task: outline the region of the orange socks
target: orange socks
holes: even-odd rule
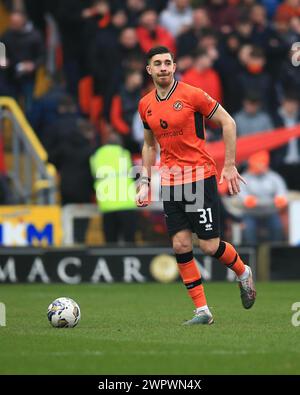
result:
[[[235,272],[237,276],[241,276],[245,271],[245,266],[234,247],[229,243],[222,241],[220,241],[219,247],[217,251],[213,256],[228,267],[229,268]]]
[[[193,251],[181,254],[176,254],[176,257],[180,274],[183,281],[187,289],[189,294],[193,301],[196,307],[199,308],[207,305],[206,299],[199,269],[195,261],[193,255]]]

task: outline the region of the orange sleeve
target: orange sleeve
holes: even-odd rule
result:
[[[202,114],[208,119],[210,119],[213,115],[217,109],[219,105],[219,103],[205,92],[199,88],[194,89],[193,100],[194,106],[196,111],[201,113]]]
[[[128,134],[129,132],[129,127],[122,117],[122,104],[120,96],[114,96],[112,100],[111,110],[110,113],[111,123],[113,126],[119,133],[124,134]]]
[[[144,106],[142,101],[139,102],[138,111],[143,124],[144,128],[149,130],[151,129],[147,122],[146,123],[145,115]]]

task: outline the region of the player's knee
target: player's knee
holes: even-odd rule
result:
[[[216,252],[218,250],[219,244],[219,240],[211,240],[203,241],[203,239],[200,243],[200,248],[205,255],[213,256]]]
[[[191,251],[192,250],[192,246],[190,242],[186,240],[182,239],[176,239],[174,240],[173,241],[173,249],[176,254],[179,254]]]

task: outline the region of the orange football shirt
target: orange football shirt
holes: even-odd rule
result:
[[[175,80],[173,85],[165,99],[161,99],[158,95],[156,89],[153,90],[141,99],[139,105],[139,112],[145,128],[152,131],[156,139],[160,146],[161,164],[160,162],[161,182],[162,185],[175,185],[193,182],[217,174],[215,162],[205,149],[205,118],[210,119],[220,105],[203,90]]]

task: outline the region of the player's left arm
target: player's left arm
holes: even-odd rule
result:
[[[240,193],[240,181],[246,184],[246,182],[241,176],[238,171],[235,164],[236,154],[236,125],[234,120],[226,110],[220,105],[219,105],[217,109],[213,115],[210,119],[214,122],[221,126],[223,132],[223,136],[225,145],[225,158],[223,170],[222,170],[219,183],[222,184],[224,180],[227,180],[229,193],[232,195]]]

